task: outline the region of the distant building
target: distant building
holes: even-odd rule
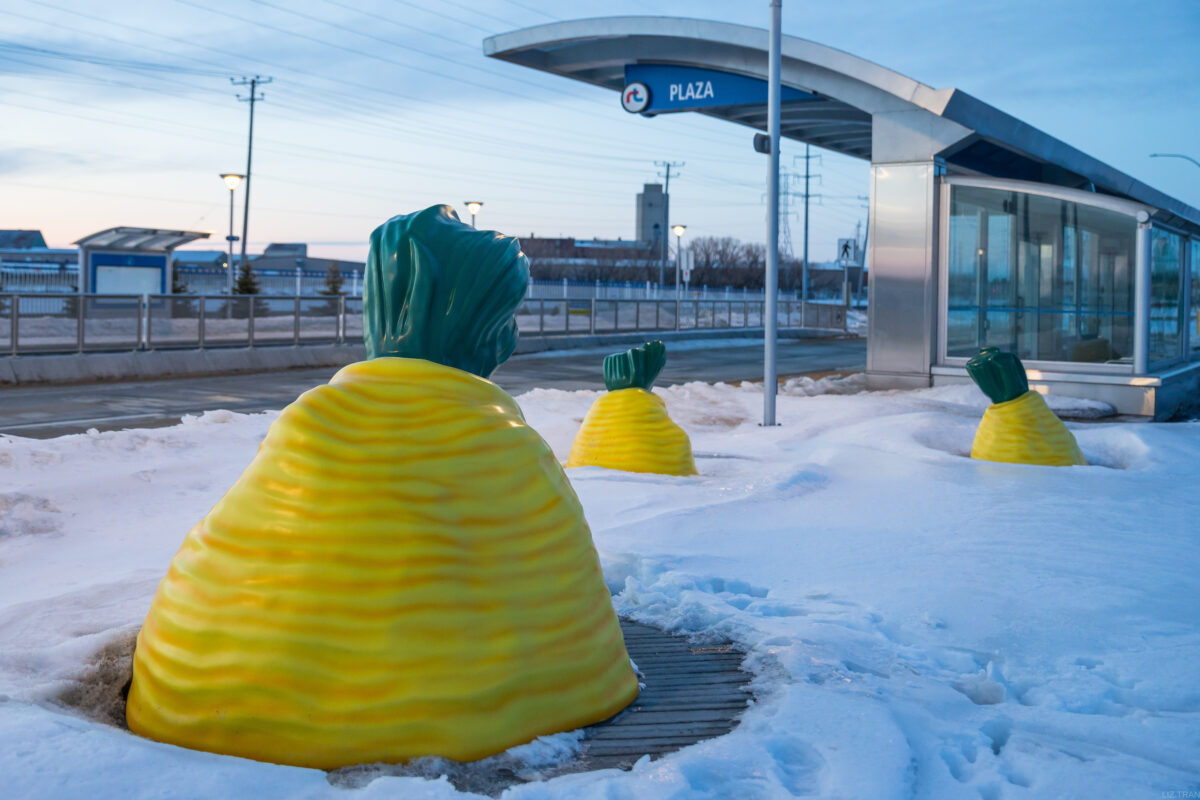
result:
[[[46,243],[40,230],[27,230],[18,229],[14,230],[0,230],[0,250],[12,250],[47,249]]]
[[[39,230],[0,230],[0,292],[50,291],[63,292],[75,290],[78,284],[78,253],[74,248],[52,249],[47,247],[44,238]]]
[[[582,280],[603,279],[626,279],[625,275],[612,275],[614,271],[656,266],[660,256],[658,251],[645,242],[618,239],[614,240],[562,238],[538,238],[532,234],[528,237],[518,237],[523,251],[530,260],[532,278],[538,279],[557,278],[563,277]],[[642,280],[639,274],[628,279]]]
[[[175,250],[174,255],[174,268],[191,270],[212,269],[224,269],[227,259],[227,252],[220,250]]]
[[[307,258],[307,243],[270,243],[260,258]]]
[[[636,214],[636,235],[639,241],[644,242],[653,249],[661,251],[663,239],[667,231],[669,215],[669,196],[664,193],[662,184],[644,184],[643,191],[637,195]]]
[[[251,259],[255,271],[261,274],[271,274],[275,272],[282,274],[290,274],[298,267],[306,274],[319,273],[323,275],[335,266],[343,276],[348,278],[352,272],[357,271],[360,275],[365,269],[365,262],[361,262],[343,259],[332,259],[307,256],[307,245],[303,243],[270,243],[262,255]]]

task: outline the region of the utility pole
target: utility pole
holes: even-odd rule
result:
[[[247,165],[245,174],[244,207],[240,261],[244,265],[247,260],[248,228],[248,215],[250,204],[251,172],[254,119],[254,107],[256,102],[265,99],[265,95],[257,94],[257,87],[272,82],[273,78],[256,75],[249,79],[243,78],[239,80],[230,77],[232,86],[249,86],[250,91],[248,97],[236,96],[239,101],[249,103],[249,132],[247,156]]]
[[[811,174],[811,160],[815,158],[819,160],[821,155],[812,156],[810,152],[810,145],[806,143],[804,156],[795,156],[795,159],[803,158],[805,163],[804,184],[803,254],[801,290],[801,300],[807,303],[809,291],[809,201],[811,196],[810,189],[810,179],[820,180],[821,176]]]
[[[776,423],[776,397],[778,390],[776,355],[776,341],[778,282],[780,135],[781,109],[781,0],[769,0],[770,21],[768,59],[768,83],[767,126],[769,142],[767,186],[768,197],[766,271],[764,286],[764,386],[763,427],[773,427]]]
[[[668,247],[669,233],[671,229],[670,220],[670,203],[669,186],[672,175],[672,168],[676,170],[675,176],[678,177],[678,169],[684,166],[686,162],[655,161],[655,166],[665,168],[665,173],[659,171],[658,176],[665,178],[664,199],[664,219],[665,223],[662,236],[660,241],[661,247],[659,286],[662,287],[665,277],[665,268],[668,257]]]

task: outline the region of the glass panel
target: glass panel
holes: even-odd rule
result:
[[[1022,359],[1087,362],[1129,362],[1132,350],[1133,290],[1132,272],[1135,261],[1135,221],[1127,215],[1055,199],[1004,190],[954,186],[951,193],[948,264],[947,356],[968,358],[985,346],[997,346],[1017,353]]]
[[[1149,359],[1151,364],[1179,357],[1182,353],[1182,264],[1181,237],[1155,227],[1151,237],[1151,261],[1150,272],[1151,286],[1149,332]]]
[[[1200,239],[1191,241],[1189,265],[1190,273],[1190,338],[1191,348],[1194,354],[1200,350]]]

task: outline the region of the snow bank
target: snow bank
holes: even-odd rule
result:
[[[587,513],[617,609],[633,619],[702,638],[731,638],[745,648],[759,698],[733,733],[625,771],[586,773],[512,787],[506,798],[956,797],[1152,797],[1200,789],[1200,588],[1200,424],[1070,424],[1093,467],[1051,468],[975,462],[966,457],[985,400],[972,386],[870,394],[852,377],[789,381],[778,400],[779,428],[760,428],[761,386],[689,384],[659,390],[672,416],[691,434],[701,475],[689,478],[628,474],[587,467],[568,471]],[[463,797],[442,775],[460,768],[433,758],[401,768],[367,765],[329,774],[206,754],[146,741],[101,721],[118,709],[132,642],[158,580],[184,535],[247,465],[275,415],[214,411],[171,428],[83,434],[46,441],[0,438],[0,767],[10,796],[53,799],[66,796]],[[576,429],[597,393],[536,390],[518,398],[529,421],[565,460]],[[579,737],[565,733],[503,754],[505,768],[531,776],[574,755]],[[1084,409],[1089,404],[1051,399],[1051,407]]]

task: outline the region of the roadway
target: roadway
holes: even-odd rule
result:
[[[247,412],[282,408],[304,391],[329,379],[338,368],[329,367],[290,371],[72,385],[23,386],[0,388],[0,433],[40,439],[84,431],[163,426],[177,423],[183,415],[218,409]],[[704,382],[761,380],[763,376],[763,344],[729,339],[677,343],[668,352],[668,362],[657,383],[666,385],[696,381]],[[521,355],[508,359],[491,378],[513,396],[537,387],[569,390],[603,389],[602,358],[612,347]],[[777,359],[779,377],[864,370],[866,346],[864,339],[789,339],[778,342]]]

